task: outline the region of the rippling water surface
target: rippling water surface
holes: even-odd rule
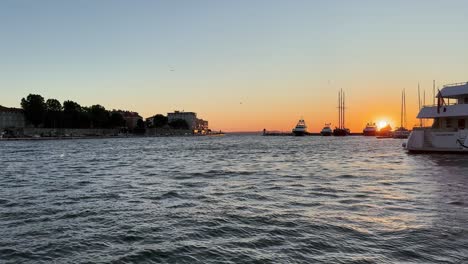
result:
[[[146,138],[0,142],[0,262],[23,263],[57,262],[62,263],[103,262],[128,263],[136,262],[173,263],[348,263],[468,263],[468,156],[450,155],[408,155],[401,149],[401,140],[378,140],[373,138],[351,137],[346,138],[233,136],[221,137]]]

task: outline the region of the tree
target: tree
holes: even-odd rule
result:
[[[58,100],[54,99],[48,99],[45,104],[46,105],[46,109],[44,125],[47,127],[52,127],[54,128],[61,127],[62,115],[62,106],[60,102]]]
[[[153,123],[154,127],[158,128],[163,127],[168,124],[168,118],[165,116],[161,114],[158,114],[153,117]]]
[[[58,112],[62,111],[62,106],[60,102],[58,100],[54,99],[48,99],[46,102],[46,110],[49,112]]]
[[[124,127],[126,123],[125,119],[123,117],[119,112],[113,111],[110,115],[110,121],[109,119],[110,125],[110,127],[114,128],[119,127]]]
[[[181,119],[177,119],[169,123],[169,126],[174,129],[189,129],[189,125],[188,124],[185,120]]]
[[[36,127],[42,123],[43,123],[46,109],[46,104],[44,103],[44,99],[41,95],[33,94],[29,94],[26,99],[22,97],[21,104],[21,105],[24,111],[25,117],[29,122],[30,122]]]
[[[80,127],[80,119],[82,111],[82,107],[77,103],[69,100],[65,101],[64,101],[63,105],[64,121],[64,127],[69,128],[76,128]]]
[[[91,127],[96,128],[105,128],[109,126],[109,119],[110,121],[109,113],[103,106],[99,105],[94,105],[89,108],[88,112],[91,123]]]
[[[136,124],[136,128],[140,129],[144,129],[145,128],[145,124],[143,120],[142,119],[138,119]]]
[[[136,125],[137,126],[133,129],[133,133],[138,134],[144,134],[146,130],[145,126],[145,122],[141,119],[138,119]]]

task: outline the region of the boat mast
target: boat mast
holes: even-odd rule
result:
[[[406,129],[407,124],[407,120],[406,105],[406,92],[404,88],[403,92],[403,96],[404,112],[404,126]]]
[[[339,90],[338,95],[338,109],[339,117],[338,128],[340,128],[341,124],[341,93]]]
[[[343,129],[347,129],[345,127],[345,93],[343,93]]]
[[[401,99],[401,107],[400,111],[401,109],[400,114],[400,127],[403,127],[403,99],[404,101],[403,97],[404,99],[403,95],[403,91],[402,90]]]
[[[419,112],[421,109],[421,105],[420,90],[420,86],[418,82],[418,98]],[[422,127],[422,120],[420,117],[420,127]]]
[[[433,80],[433,107],[435,104],[435,80]]]

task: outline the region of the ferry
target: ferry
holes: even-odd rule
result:
[[[363,135],[366,136],[376,136],[377,131],[377,127],[375,123],[369,122],[371,123],[367,123],[367,124],[363,131]]]
[[[292,129],[292,133],[296,136],[303,136],[307,134],[307,127],[304,120],[302,119],[301,118],[294,129]]]
[[[325,124],[325,125],[321,131],[321,133],[320,131],[321,136],[330,136],[334,133],[333,132],[330,126],[332,125],[328,123],[329,124]]]
[[[466,126],[468,119],[468,82],[446,85],[439,91],[436,97],[437,101],[437,105],[422,107],[417,116],[420,119],[433,119],[433,125],[430,127],[415,127],[411,133],[407,141],[403,145],[410,153],[435,153],[439,152],[456,153],[468,153],[468,130]]]

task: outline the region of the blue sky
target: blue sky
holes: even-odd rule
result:
[[[256,130],[264,127],[281,129],[290,127],[300,115],[320,126],[325,122],[334,122],[336,91],[340,88],[347,90],[351,114],[362,116],[363,122],[387,115],[391,118],[400,115],[371,102],[390,100],[397,110],[401,88],[413,89],[407,100],[411,100],[418,82],[429,90],[434,78],[440,85],[449,82],[467,81],[468,41],[468,1],[165,1],[4,1],[0,1],[0,77],[1,105],[18,106],[20,99],[30,93],[37,93],[62,100],[71,99],[86,105],[99,103],[109,108],[121,108],[139,111],[144,117],[177,109],[197,112],[209,120],[217,128],[229,130]],[[377,116],[363,112],[367,107],[375,107]]]

